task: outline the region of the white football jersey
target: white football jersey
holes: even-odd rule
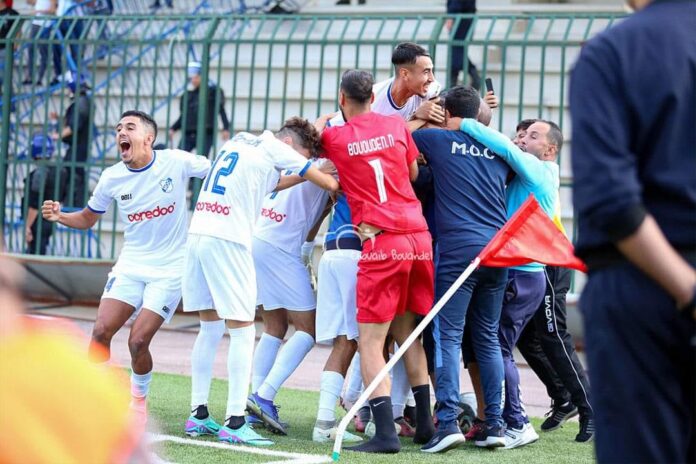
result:
[[[189,233],[215,237],[240,244],[251,249],[251,241],[255,223],[261,211],[264,198],[276,188],[282,170],[290,170],[302,176],[310,166],[311,162],[288,145],[278,139],[270,131],[265,131],[259,137],[242,131],[223,145],[200,192],[191,223]]]
[[[256,223],[255,237],[273,245],[295,256],[301,256],[301,247],[309,232],[321,215],[328,200],[328,192],[314,184],[309,182],[305,182],[279,192],[274,192],[264,200],[261,213]],[[316,168],[322,165],[327,160],[321,159],[312,163]]]
[[[191,177],[204,178],[210,168],[210,160],[178,149],[154,150],[152,161],[145,167],[135,170],[120,162],[104,170],[88,203],[88,208],[99,214],[105,213],[112,201],[116,201],[119,218],[125,223],[124,244],[114,270],[140,278],[180,276],[183,263],[188,218],[186,196],[188,182]]]
[[[414,95],[409,98],[403,106],[399,107],[394,103],[391,94],[391,90],[394,79],[394,77],[377,83],[373,86],[374,100],[371,106],[371,110],[376,113],[387,116],[397,114],[401,116],[405,121],[409,120],[423,102],[439,95],[442,86],[435,79],[428,88],[428,92],[425,97]],[[345,123],[341,112],[329,121],[328,126],[339,126]]]

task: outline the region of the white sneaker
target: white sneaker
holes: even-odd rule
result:
[[[373,438],[375,436],[376,432],[376,427],[375,422],[372,421],[368,422],[365,428],[364,434],[369,438]],[[398,436],[401,431],[401,427],[399,423],[394,422],[395,430]]]
[[[531,423],[527,423],[518,429],[508,427],[505,433],[505,449],[513,449],[530,444],[538,440],[539,438]]]
[[[327,429],[323,429],[319,427],[315,426],[313,429],[312,440],[319,443],[334,442],[336,438],[337,430],[337,426]],[[362,438],[345,430],[342,440],[343,443],[352,443],[361,442]]]

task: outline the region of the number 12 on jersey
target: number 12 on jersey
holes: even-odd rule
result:
[[[377,189],[379,197],[380,203],[383,203],[387,201],[387,195],[385,185],[385,178],[384,173],[380,159],[375,159],[368,162],[374,170],[376,181]]]
[[[222,152],[216,159],[206,179],[203,190],[207,192],[211,178],[214,178],[213,184],[211,192],[217,194],[224,195],[226,190],[224,186],[219,185],[220,178],[228,176],[233,172],[239,157],[238,153],[234,152],[226,153]],[[218,170],[219,163],[220,165]]]

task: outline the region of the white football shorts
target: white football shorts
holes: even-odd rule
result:
[[[295,256],[264,241],[254,238],[252,247],[254,263],[257,275],[257,285],[258,291],[257,304],[262,304],[265,310],[272,310],[283,308],[293,311],[307,311],[316,309],[316,298],[310,282],[309,272],[304,265],[300,256]]]
[[[159,315],[168,323],[171,319],[181,299],[181,277],[175,277],[141,279],[126,275],[121,272],[112,270],[108,275],[107,281],[101,298],[110,298],[118,300],[134,307],[135,311],[131,318],[137,317],[142,307]]]
[[[250,250],[241,244],[214,237],[190,234],[187,239],[182,290],[185,312],[215,309],[219,317],[223,319],[246,322],[255,321],[256,279],[252,256]]]
[[[358,265],[361,255],[361,251],[348,249],[337,249],[324,251],[319,264],[316,321],[316,343],[329,343],[338,336],[344,335],[350,340],[356,339],[358,335],[356,296]]]

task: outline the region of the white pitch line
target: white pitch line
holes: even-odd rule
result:
[[[201,441],[174,436],[158,434],[154,434],[149,437],[152,442],[167,441],[182,444],[212,448],[223,449],[228,451],[255,454],[266,456],[285,458],[290,460],[278,461],[284,464],[295,463],[317,464],[333,462],[329,456],[276,451],[271,449],[234,444],[230,444],[215,442]]]

